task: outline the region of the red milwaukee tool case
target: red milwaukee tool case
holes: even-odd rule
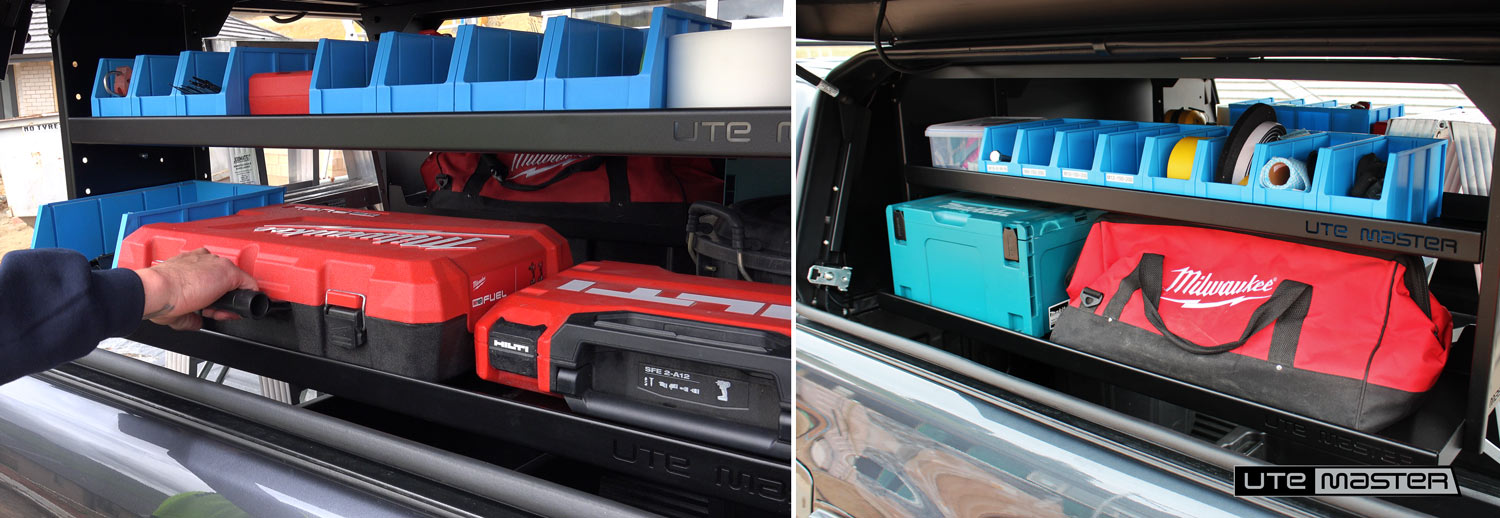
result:
[[[574,411],[763,454],[790,455],[790,289],[785,286],[677,274],[652,266],[613,262],[587,262],[524,289],[500,301],[476,325],[474,350],[478,374],[484,379],[529,390],[563,396]]]
[[[205,326],[224,333],[400,375],[433,381],[449,378],[472,368],[472,326],[498,299],[555,274],[572,263],[569,248],[563,237],[544,225],[295,205],[243,210],[236,215],[183,223],[145,225],[126,238],[119,253],[119,267],[141,268],[200,247],[232,261],[255,278],[261,290],[281,308],[262,319],[210,322]]]

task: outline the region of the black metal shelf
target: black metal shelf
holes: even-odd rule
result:
[[[790,108],[766,108],[576,111],[276,116],[158,117],[72,117],[66,121],[71,144],[252,147],[437,151],[512,151],[614,155],[633,155],[780,158],[790,158]]]
[[[1013,197],[1094,208],[1267,233],[1476,263],[1482,260],[1483,231],[1446,222],[1426,225],[1266,206],[1090,185],[921,166],[906,166],[905,175],[908,182],[929,187]]]
[[[416,380],[211,332],[177,332],[161,326],[145,324],[129,339],[302,386],[509,443],[517,444],[626,474],[769,511],[785,512],[790,506],[790,459],[770,459],[573,413],[559,400],[483,381],[475,377],[462,378],[445,385]]]
[[[1205,388],[1000,327],[887,293],[880,293],[877,300],[883,309],[978,341],[1008,352],[1149,395],[1162,400],[1259,430],[1269,435],[1312,446],[1344,459],[1366,464],[1448,464],[1458,455],[1467,377],[1446,371],[1416,413],[1377,433],[1368,433],[1329,423]]]

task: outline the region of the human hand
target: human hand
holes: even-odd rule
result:
[[[177,256],[147,268],[134,270],[140,276],[145,293],[144,319],[179,330],[195,330],[201,327],[202,319],[197,312],[201,309],[203,317],[219,320],[233,320],[241,317],[233,312],[206,308],[229,291],[237,289],[257,290],[257,282],[227,259],[212,254],[204,247]]]

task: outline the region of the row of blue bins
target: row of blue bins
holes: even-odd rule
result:
[[[312,70],[309,100],[311,114],[662,108],[665,99],[667,43],[671,35],[729,28],[730,23],[659,6],[653,10],[650,29],[638,29],[564,17],[549,18],[543,34],[467,25],[459,27],[456,37],[394,32],[383,33],[377,42],[321,40],[316,50],[237,47],[227,53],[186,51],[178,55],[144,55],[131,59],[101,58],[91,98],[94,116],[165,116],[248,115],[248,80],[252,74]],[[129,88],[125,96],[115,96],[107,82],[111,71],[120,66],[134,66]],[[220,94],[186,94],[172,87],[186,84],[196,76],[221,86]]]
[[[1446,140],[1353,133],[1317,132],[1255,146],[1247,186],[1212,181],[1227,139],[1228,127],[1083,119],[1050,119],[986,126],[978,150],[977,171],[981,172],[1293,208],[1391,220],[1425,223],[1439,215],[1447,144]],[[1317,153],[1310,187],[1305,191],[1269,189],[1260,185],[1258,172],[1275,156],[1306,161],[1315,149]],[[1360,158],[1372,153],[1386,161],[1385,179],[1380,199],[1347,196]],[[1166,172],[1173,148],[1184,138],[1196,138],[1190,176],[1185,179],[1170,178]]]
[[[178,223],[231,215],[245,209],[281,204],[284,200],[285,187],[219,183],[203,181],[187,181],[177,183],[46,204],[39,209],[31,248],[65,248],[75,250],[90,258],[114,254],[124,239],[141,226],[154,223]]]
[[[1243,112],[1255,104],[1270,104],[1276,113],[1278,122],[1288,129],[1304,129],[1312,131],[1327,131],[1351,133],[1371,133],[1373,124],[1404,116],[1404,105],[1400,104],[1364,109],[1353,108],[1347,105],[1340,105],[1336,100],[1308,103],[1302,99],[1294,99],[1279,101],[1269,98],[1262,98],[1228,104],[1230,119],[1227,125],[1232,126]]]

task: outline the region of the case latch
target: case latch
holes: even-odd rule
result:
[[[326,344],[351,349],[358,348],[366,343],[366,335],[364,313],[366,299],[362,294],[333,290],[329,290],[325,293],[324,318],[324,340]],[[357,304],[357,308],[347,307]]]
[[[852,268],[848,267],[835,267],[819,265],[814,265],[810,267],[807,278],[809,283],[816,285],[823,285],[835,287],[841,291],[847,291],[851,280],[852,272]]]

